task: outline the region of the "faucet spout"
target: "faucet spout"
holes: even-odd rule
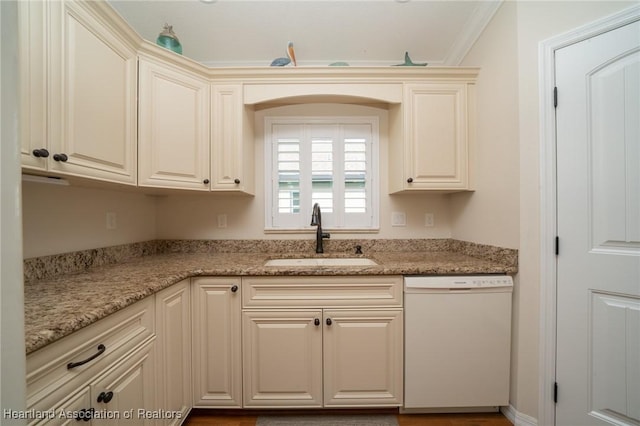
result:
[[[321,210],[319,204],[315,203],[312,211],[311,226],[317,226],[316,237],[316,253],[324,253],[323,246],[323,239],[330,238],[330,233],[324,233],[322,229],[321,216]]]

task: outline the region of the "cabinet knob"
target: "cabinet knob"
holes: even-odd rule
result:
[[[332,322],[331,318],[327,318],[326,320],[326,324],[329,326],[333,325],[332,324]]]
[[[208,179],[204,179],[203,182],[205,184],[209,184],[210,182],[210,180]]]
[[[234,293],[238,291],[238,287],[237,285],[233,285],[231,288],[231,292],[233,292]]]
[[[412,179],[411,177],[407,179],[407,183],[412,183],[413,181],[413,177]]]
[[[106,392],[101,392],[97,398],[97,402],[100,403],[104,402],[105,403],[109,403],[112,399],[114,394],[110,391]]]
[[[32,152],[32,154],[36,157],[41,158],[45,158],[49,157],[50,154],[48,150],[44,148],[40,149],[34,149]]]
[[[56,161],[66,162],[68,161],[68,157],[66,154],[62,153],[58,154],[54,154],[52,158]]]
[[[315,326],[319,326],[320,324],[320,319],[316,318],[314,320],[314,324]]]
[[[89,409],[82,409],[77,412],[75,419],[77,421],[83,421],[87,422],[91,420],[93,417],[95,410],[95,408],[91,408]]]
[[[234,181],[235,184],[240,184],[241,180],[240,182],[240,179],[236,178]]]

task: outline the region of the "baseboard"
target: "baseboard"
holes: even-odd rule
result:
[[[507,419],[515,426],[537,426],[538,423],[536,418],[527,415],[519,412],[511,405],[507,406],[503,406],[500,410]]]
[[[399,412],[401,414],[427,414],[450,413],[495,413],[499,411],[499,407],[491,406],[485,407],[456,407],[434,408],[406,408],[400,407]]]

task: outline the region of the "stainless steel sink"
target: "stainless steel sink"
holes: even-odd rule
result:
[[[368,266],[377,265],[376,261],[366,258],[283,258],[277,259],[268,260],[265,264],[265,266],[279,267],[289,267],[330,266]]]

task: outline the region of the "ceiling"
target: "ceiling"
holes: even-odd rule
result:
[[[172,26],[183,47],[183,55],[208,66],[268,66],[274,58],[286,57],[287,42],[293,42],[298,66],[321,66],[340,61],[355,66],[380,66],[404,63],[404,52],[408,52],[413,62],[434,65],[458,65],[497,10],[502,0],[449,0],[441,1],[419,0],[215,0],[206,2],[198,0],[107,0],[145,40],[155,41],[165,22]]]

